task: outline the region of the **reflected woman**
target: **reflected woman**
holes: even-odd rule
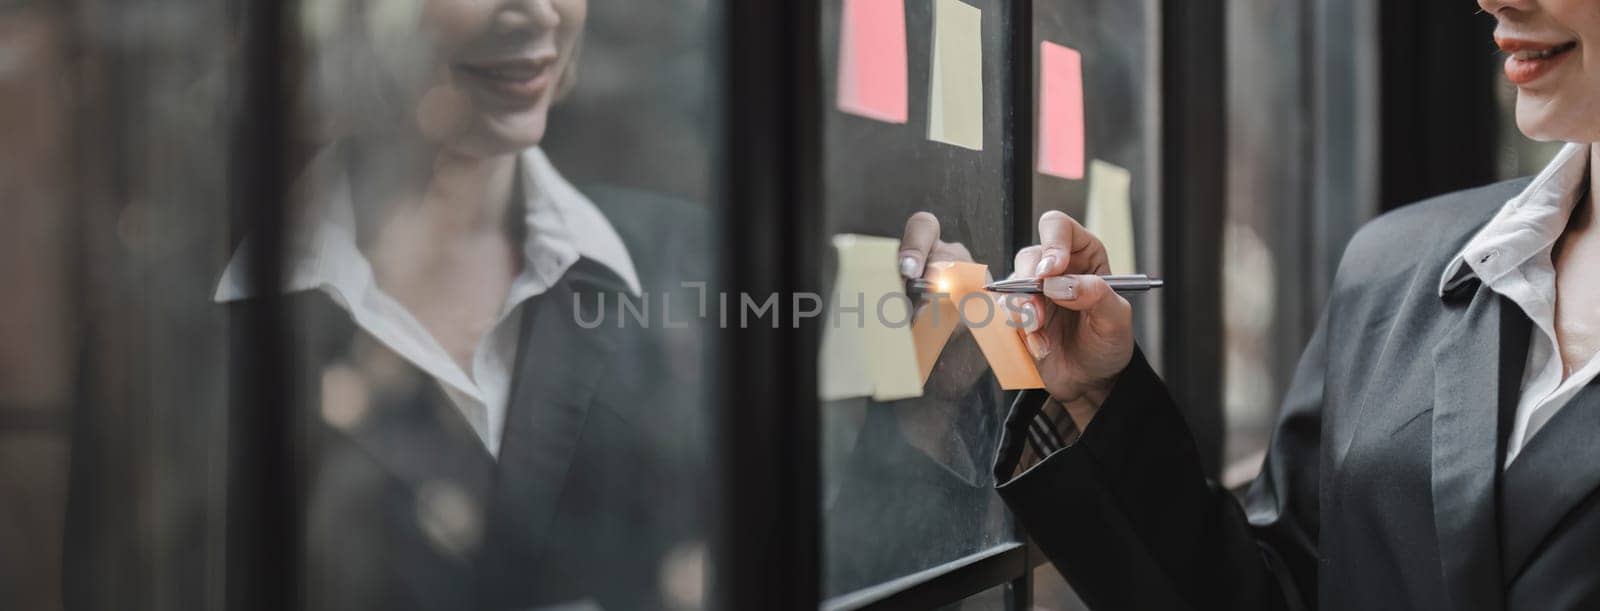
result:
[[[310,609],[521,609],[573,604],[623,609],[695,605],[701,571],[702,434],[695,330],[655,324],[619,329],[614,317],[618,298],[681,291],[680,282],[707,279],[703,213],[660,197],[614,192],[592,198],[566,181],[540,149],[552,106],[572,83],[587,9],[586,0],[389,0],[315,3],[306,15],[314,43],[305,116],[321,120],[319,139],[326,142],[297,185],[285,286],[273,292],[252,288],[243,263],[253,250],[248,239],[224,274],[215,299],[236,308],[288,307],[302,326],[300,364],[307,421],[315,422],[305,555]]]

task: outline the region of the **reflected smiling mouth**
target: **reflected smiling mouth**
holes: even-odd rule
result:
[[[515,82],[531,80],[539,76],[554,59],[547,61],[542,61],[531,59],[515,59],[468,64],[459,64],[458,68],[474,75],[489,79]]]
[[[534,57],[524,57],[457,63],[452,67],[467,85],[497,100],[514,104],[524,104],[538,100],[549,86],[552,79],[552,67],[556,64],[557,56],[553,54],[545,54]]]

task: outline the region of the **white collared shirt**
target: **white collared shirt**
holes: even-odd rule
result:
[[[1570,215],[1583,196],[1589,168],[1590,144],[1568,144],[1523,192],[1511,199],[1468,243],[1446,268],[1440,283],[1440,295],[1474,276],[1485,286],[1517,304],[1534,324],[1512,430],[1508,438],[1504,465],[1508,467],[1533,436],[1586,385],[1600,373],[1600,358],[1594,358],[1563,380],[1564,369],[1555,331],[1556,273],[1552,258],[1552,248],[1565,230]]]
[[[514,279],[497,320],[473,351],[470,371],[465,371],[402,304],[378,287],[370,262],[357,246],[351,189],[330,149],[316,159],[302,180],[311,180],[308,209],[318,211],[309,228],[292,242],[286,268],[284,294],[320,289],[349,314],[356,326],[426,373],[439,384],[492,455],[497,457],[506,416],[519,336],[517,309],[526,301],[549,290],[580,257],[591,259],[613,270],[636,296],[642,290],[631,258],[620,236],[596,206],[560,175],[540,149],[533,148],[518,157],[527,199],[523,271]],[[213,299],[222,303],[253,297],[243,266],[251,243],[247,238],[227,266]]]

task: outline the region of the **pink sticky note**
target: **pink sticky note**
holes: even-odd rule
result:
[[[1082,179],[1085,174],[1085,140],[1083,87],[1081,54],[1076,50],[1050,42],[1042,42],[1040,51],[1039,150],[1037,169],[1040,173],[1071,179]]]
[[[906,123],[908,115],[907,47],[904,0],[844,0],[841,28],[838,75],[838,108],[843,111],[890,123]]]

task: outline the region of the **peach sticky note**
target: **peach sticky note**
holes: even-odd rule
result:
[[[1075,180],[1084,178],[1085,148],[1084,104],[1081,54],[1076,50],[1050,42],[1041,42],[1040,54],[1039,143],[1037,169],[1040,173]]]
[[[1131,173],[1126,169],[1095,159],[1089,166],[1089,191],[1085,222],[1086,229],[1100,238],[1106,249],[1111,272],[1115,274],[1125,274],[1136,273],[1136,243],[1131,206]]]
[[[951,286],[946,280],[943,284],[936,282],[934,289],[935,295],[927,298],[919,308],[913,321],[912,330],[920,376],[925,385],[939,356],[956,329],[962,322],[953,299]],[[948,268],[952,263],[934,263],[929,265],[931,275],[937,278],[945,274],[939,270]]]
[[[934,26],[930,84],[930,113],[928,137],[933,140],[975,150],[983,150],[983,98],[981,10],[957,0],[933,0]]]
[[[904,295],[902,280],[897,270],[899,239],[845,234],[833,238],[838,258],[838,269],[828,322],[825,327],[819,366],[821,373],[820,395],[823,401],[868,396],[879,401],[890,401],[921,396],[923,384],[911,330],[911,300]]]
[[[974,263],[943,262],[930,265],[929,277],[936,285],[948,289],[950,304],[954,306],[949,312],[959,312],[959,323],[968,327],[1002,388],[1009,390],[1042,388],[1043,384],[1031,355],[1027,350],[1019,330],[1010,325],[997,295],[985,292],[983,288],[989,277],[987,266]],[[919,358],[927,347],[919,343],[918,348]]]
[[[837,100],[838,109],[846,112],[890,123],[906,123],[908,114],[907,47],[904,0],[844,0],[840,31]]]

